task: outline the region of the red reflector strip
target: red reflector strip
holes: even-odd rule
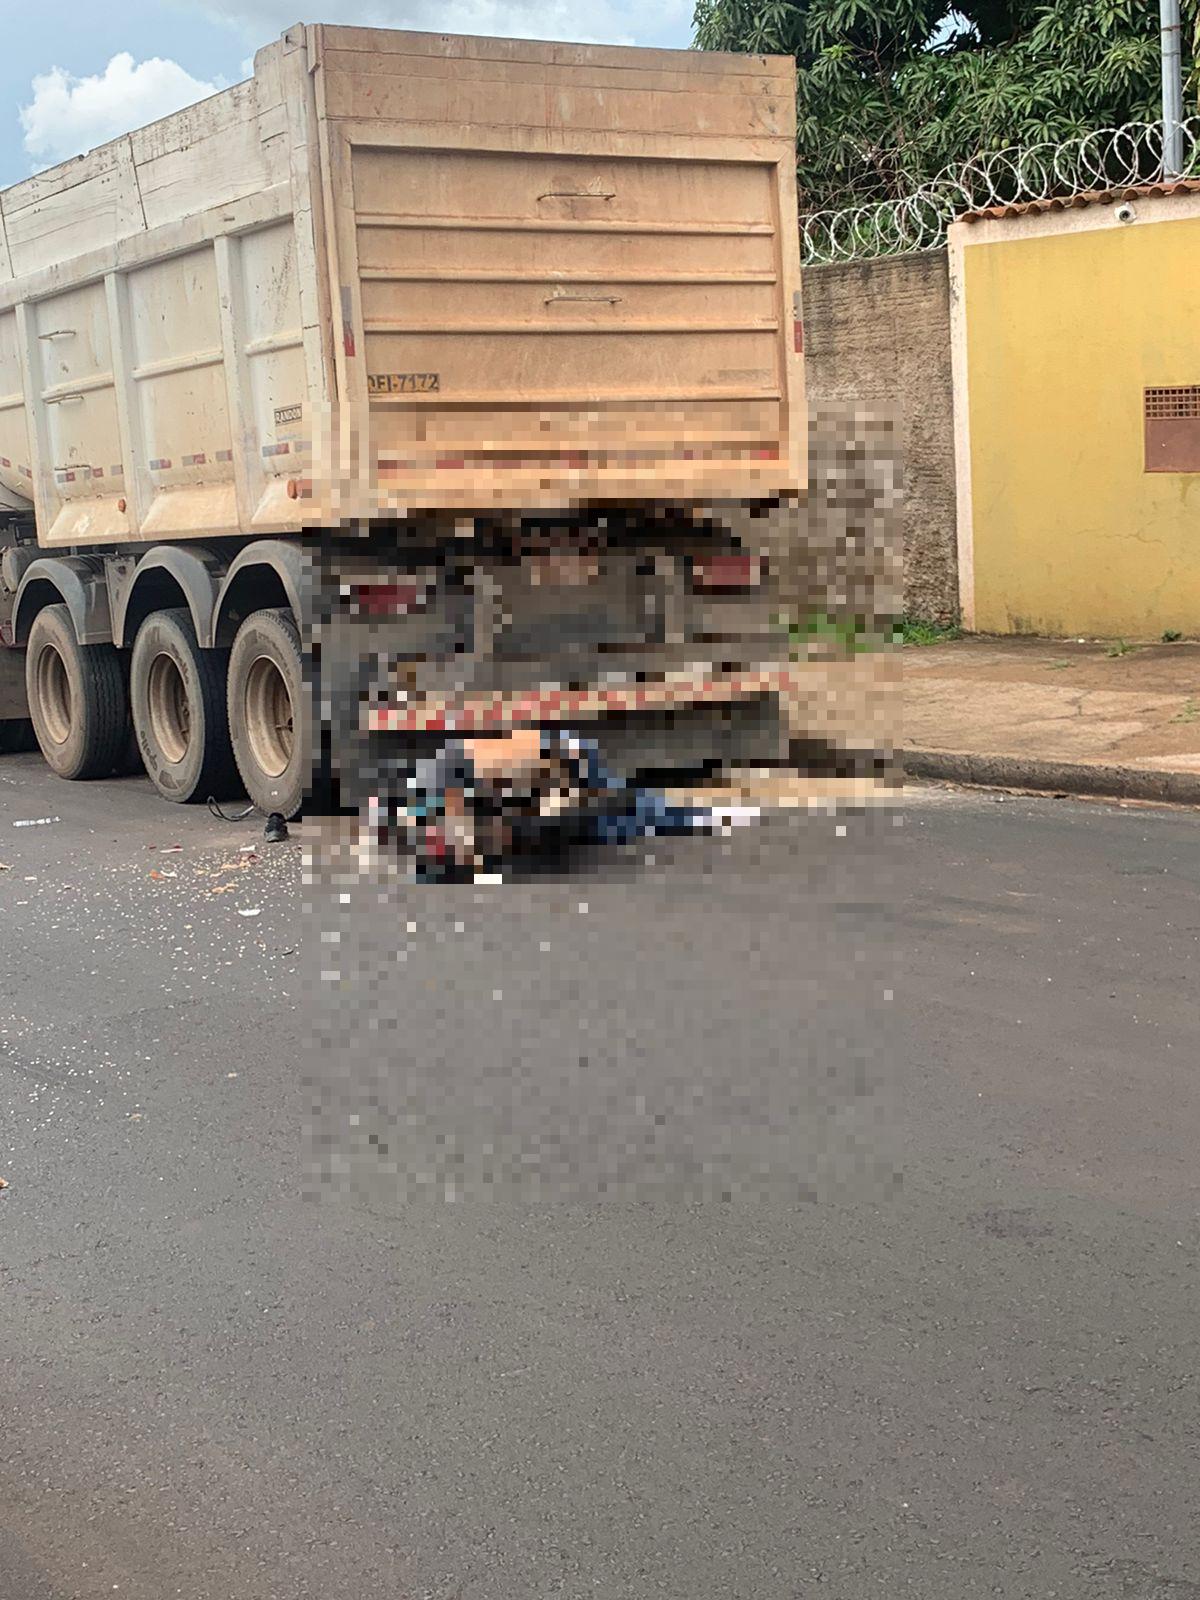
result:
[[[10,469],[12,464],[10,459],[6,457],[0,456],[0,466]]]
[[[218,462],[232,462],[233,458],[233,454],[232,450],[218,450],[215,454],[215,460]]]
[[[159,471],[171,469],[172,463],[169,458],[156,458],[149,461],[149,470],[154,471]]]
[[[427,699],[416,704],[371,708],[364,714],[364,731],[397,733],[467,731],[484,728],[511,728],[557,722],[594,720],[619,712],[666,710],[698,705],[726,703],[799,687],[800,675],[787,668],[774,668],[757,671],[611,689],[596,688],[579,691],[550,690],[517,696],[471,697],[452,703]]]
[[[690,447],[677,450],[613,451],[549,451],[537,454],[493,451],[473,453],[469,455],[436,457],[432,464],[437,470],[475,470],[501,472],[526,469],[551,470],[603,471],[623,468],[644,469],[680,461],[735,465],[745,461],[779,461],[779,446],[739,449]],[[430,461],[402,460],[392,458],[379,461],[380,478],[390,478],[430,468]]]
[[[263,446],[261,454],[265,457],[276,457],[290,453],[290,445],[287,441]]]
[[[794,351],[798,354],[802,354],[804,350],[804,332],[803,321],[799,318],[795,318],[793,331]]]
[[[364,585],[353,590],[353,606],[361,616],[373,616],[402,614],[411,609],[418,601],[420,590],[416,584]]]
[[[714,556],[693,558],[691,565],[693,587],[706,590],[744,589],[760,585],[762,577],[762,561],[757,555],[723,554]]]
[[[206,456],[203,452],[184,456],[182,459],[182,465],[186,467],[192,467],[206,464]]]

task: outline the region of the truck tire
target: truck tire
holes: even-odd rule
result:
[[[146,774],[143,760],[131,713],[127,721],[126,738],[117,762],[115,771],[117,776],[124,777]],[[123,650],[118,654],[122,667],[127,702],[131,704],[131,651]]]
[[[265,814],[278,813],[291,820],[300,813],[309,787],[312,759],[311,718],[300,636],[291,610],[283,608],[256,611],[242,622],[230,653],[228,684],[228,718],[235,759],[246,791],[253,804]]]
[[[137,735],[130,719],[125,740],[115,768],[115,774],[121,778],[145,774],[145,767],[138,741]]]
[[[121,663],[114,645],[107,643],[80,646],[66,604],[46,606],[33,621],[26,653],[26,687],[31,717],[42,755],[56,775],[72,781],[110,776],[117,766],[127,735],[129,710]]]
[[[227,651],[201,649],[187,608],[151,612],[136,634],[130,666],[130,698],[138,746],[147,775],[162,797],[177,803],[201,802],[211,796],[221,799],[237,791],[237,780],[230,746],[225,697]]]

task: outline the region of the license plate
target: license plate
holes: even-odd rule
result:
[[[527,557],[526,564],[531,585],[540,588],[575,588],[584,587],[599,579],[601,570],[600,558],[597,554],[563,551]]]

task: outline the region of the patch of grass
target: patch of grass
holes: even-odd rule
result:
[[[1200,719],[1200,705],[1193,697],[1189,697],[1185,702],[1182,710],[1170,719],[1172,723],[1191,723]]]
[[[1132,652],[1135,647],[1123,639],[1118,639],[1111,644],[1105,652],[1106,657],[1113,658],[1122,657]]]
[[[1166,629],[1162,634],[1161,638],[1163,643],[1179,642],[1183,636],[1181,631],[1172,629]]]
[[[902,617],[892,628],[892,642],[907,646],[929,646],[962,638],[962,628],[953,624],[941,624],[917,618]]]
[[[830,641],[851,654],[866,652],[879,648],[887,641],[887,632],[860,615],[844,616],[813,612],[789,626],[790,637],[794,644],[807,644],[819,640]]]
[[[1058,670],[1070,668],[1073,664],[1069,659],[1064,658],[1049,662],[1048,665],[1051,670]]]
[[[832,641],[850,654],[880,649],[887,645],[926,646],[963,638],[962,628],[953,624],[941,624],[916,618],[903,617],[892,622],[860,616],[836,616],[832,614],[813,612],[798,621],[792,622],[789,629],[792,642],[798,645],[821,640]]]

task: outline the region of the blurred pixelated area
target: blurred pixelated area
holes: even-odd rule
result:
[[[747,806],[789,774],[887,782],[893,777],[896,676],[888,645],[900,580],[894,533],[898,472],[887,420],[847,409],[815,415],[810,432],[808,491],[759,503],[642,511],[580,506],[554,517],[405,522],[382,564],[372,537],[326,539],[314,568],[313,691],[319,753],[310,813],[360,815],[369,857],[393,847],[420,861],[422,839],[469,870],[491,868],[544,842],[595,836],[594,814],[668,785]],[[564,759],[567,738],[587,749],[588,761]]]
[[[309,1064],[308,1192],[386,1208],[424,1200],[727,1203],[889,1195],[899,1181],[880,1047],[893,978],[881,920],[897,815],[894,762],[897,465],[887,420],[848,410],[813,417],[806,495],[704,519],[627,520],[594,511],[518,525],[473,520],[442,542],[414,543],[380,583],[346,581],[352,545],[337,547],[318,611],[314,683],[336,804],[308,826],[314,1046]]]

